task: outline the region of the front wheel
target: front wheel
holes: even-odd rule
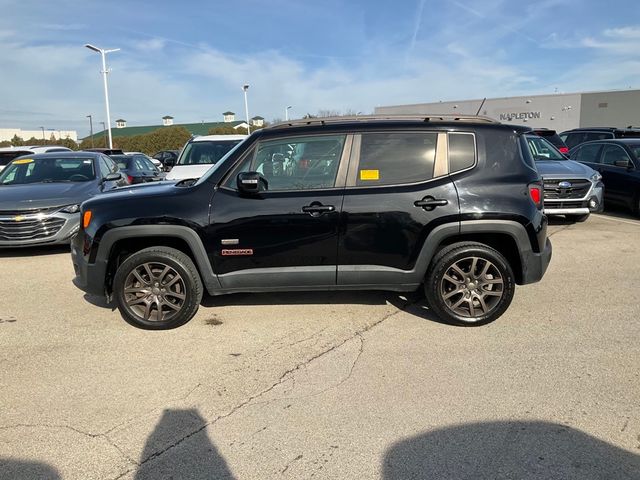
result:
[[[442,250],[433,260],[425,281],[425,292],[430,306],[439,317],[452,324],[477,326],[489,323],[500,317],[510,305],[515,292],[515,283],[513,271],[504,256],[494,249],[484,244],[472,242],[465,242],[452,245]]]
[[[113,284],[113,292],[117,306],[124,320],[135,327],[151,330],[162,330],[176,328],[188,322],[197,312],[203,293],[202,283],[198,271],[190,258],[181,251],[166,247],[152,247],[137,252],[126,259],[116,271]]]

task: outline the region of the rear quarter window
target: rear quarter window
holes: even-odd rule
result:
[[[470,133],[448,133],[448,147],[449,169],[450,173],[452,173],[472,167],[475,163],[476,157],[476,152],[475,135]]]

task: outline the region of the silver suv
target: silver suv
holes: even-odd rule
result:
[[[579,222],[585,221],[589,216],[591,212],[601,212],[603,208],[604,185],[600,174],[588,166],[569,159],[562,154],[548,141],[544,138],[532,134],[526,136],[528,146],[537,168],[543,179],[544,189],[544,212],[548,215],[563,215],[571,220]]]

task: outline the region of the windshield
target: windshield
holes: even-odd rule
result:
[[[115,161],[120,169],[129,169],[132,158],[131,156],[123,155],[110,155],[110,158]]]
[[[239,149],[240,145],[246,140],[240,140],[237,144],[222,157],[215,165],[208,169],[206,173],[202,175],[196,183],[198,185],[204,182],[208,178],[217,170],[220,165],[223,165],[225,160],[232,155],[235,151]]]
[[[84,182],[94,180],[95,176],[93,161],[91,158],[62,158],[48,157],[46,158],[24,158],[16,159],[5,168],[0,174],[0,185],[9,185],[39,183],[76,182]]]
[[[196,141],[188,143],[177,162],[177,165],[198,165],[215,164],[221,159],[235,146],[239,144],[242,140],[213,140],[211,141]]]
[[[557,161],[566,160],[568,159],[558,151],[555,146],[543,137],[528,135],[526,138],[528,146],[535,161],[545,161],[552,160]]]

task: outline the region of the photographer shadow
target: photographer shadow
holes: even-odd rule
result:
[[[392,446],[385,454],[383,468],[383,480],[428,479],[490,479],[499,480],[516,479],[520,480],[529,479],[623,480],[640,479],[640,456],[617,447],[565,425],[539,421],[504,421],[467,424],[440,429],[401,441]]]

